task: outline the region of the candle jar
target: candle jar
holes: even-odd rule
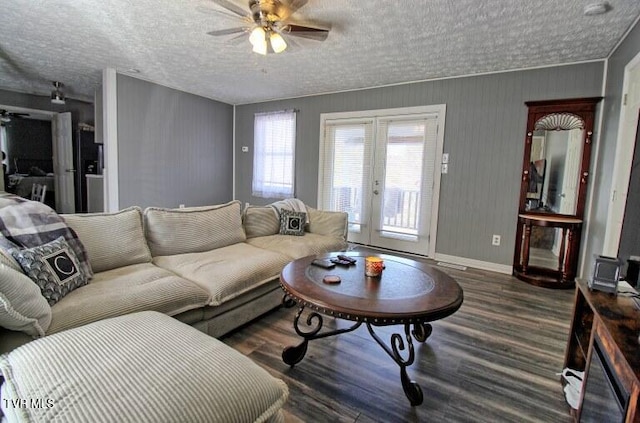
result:
[[[384,268],[384,262],[381,258],[377,257],[365,257],[365,276],[372,277],[380,277]]]

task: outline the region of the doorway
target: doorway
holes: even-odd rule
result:
[[[618,253],[627,201],[630,177],[636,138],[637,121],[640,110],[640,53],[625,67],[625,75],[623,85],[623,95],[621,108],[615,160],[610,202],[608,210],[603,250],[603,255],[617,257]]]
[[[318,204],[324,209],[349,213],[349,242],[427,256],[435,256],[435,237],[444,127],[445,105],[358,112],[323,114],[321,120],[319,195]]]
[[[9,154],[5,163],[7,171],[5,190],[29,198],[33,184],[46,186],[45,202],[59,213],[75,213],[75,207],[73,155],[71,113],[57,113],[49,111],[23,108],[0,105],[0,108],[22,115],[18,119],[22,122],[36,122],[44,124],[45,131],[50,132],[51,136],[46,138],[47,146],[28,146],[14,150],[15,154]],[[5,143],[12,142],[20,143],[20,137],[12,141],[3,134],[2,145],[3,151],[11,149]],[[45,156],[41,157],[33,152],[41,149],[45,151]]]

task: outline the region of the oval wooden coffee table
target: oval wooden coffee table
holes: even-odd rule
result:
[[[384,260],[385,268],[380,278],[364,276],[364,257],[372,255],[359,252],[343,253],[356,259],[356,264],[349,266],[338,265],[332,269],[325,269],[310,264],[317,256],[304,257],[288,264],[281,273],[281,285],[286,294],[285,299],[292,305],[294,300],[300,306],[294,321],[294,329],[304,340],[298,345],[285,348],[282,354],[283,361],[292,367],[304,358],[310,340],[323,338],[353,331],[364,323],[372,337],[399,366],[402,385],[405,393],[412,405],[420,405],[423,400],[422,390],[418,384],[409,379],[406,368],[414,362],[415,354],[412,339],[424,343],[432,332],[431,322],[449,316],[459,309],[463,301],[462,289],[454,279],[442,272],[422,262],[383,254],[373,254]],[[357,322],[350,327],[321,333],[323,322],[323,315]],[[392,334],[389,347],[374,331],[373,326],[404,325],[404,337],[397,333]],[[327,275],[338,275],[342,281],[337,284],[325,284],[322,279]],[[306,307],[312,310],[304,321],[305,328],[301,327],[300,318]],[[320,258],[333,257],[340,253],[332,253]],[[406,359],[399,353],[407,349]]]

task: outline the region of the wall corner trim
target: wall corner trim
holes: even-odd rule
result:
[[[103,101],[104,161],[105,165],[104,174],[104,212],[114,212],[119,210],[119,205],[118,140],[117,105],[117,73],[115,69],[111,68],[107,68],[103,70],[102,79]]]

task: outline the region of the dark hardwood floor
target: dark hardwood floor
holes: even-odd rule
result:
[[[463,422],[570,422],[569,408],[564,401],[562,388],[556,373],[561,371],[568,334],[573,303],[573,291],[551,290],[532,286],[506,275],[472,269],[464,271],[437,267],[455,278],[464,290],[464,302],[459,311],[447,318],[433,323],[433,333],[425,344],[416,343],[416,361],[408,369],[409,376],[421,385],[425,400],[421,406],[412,407],[402,391],[398,367],[372,339],[364,326],[353,332],[310,342],[306,357],[293,368],[282,362],[281,355],[283,348],[301,342],[293,328],[293,320],[298,307],[278,309],[223,338],[225,343],[242,352],[289,386],[290,396],[284,408],[287,422],[400,422],[404,421]],[[392,333],[403,329],[399,326],[379,328],[378,333],[388,342]],[[349,326],[349,322],[325,318],[325,328]]]

